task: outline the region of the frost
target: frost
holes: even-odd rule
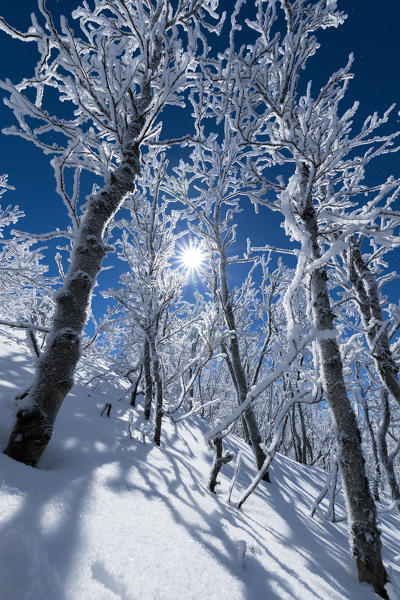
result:
[[[338,333],[336,329],[328,329],[324,330],[319,330],[317,335],[317,339],[322,340],[326,340],[335,339],[338,337]]]

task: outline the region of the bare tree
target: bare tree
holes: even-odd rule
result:
[[[377,257],[381,261],[385,250],[384,246],[376,247],[372,257],[363,257],[361,250],[362,236],[357,241],[354,236],[350,240],[346,263],[353,292],[357,298],[356,306],[360,312],[365,330],[365,336],[378,373],[386,389],[400,406],[400,383],[398,377],[399,367],[394,358],[390,345],[390,331],[395,324],[389,319],[384,318],[381,305],[382,299],[373,262]],[[381,222],[380,239],[386,234],[388,243],[393,234],[393,223],[389,232],[385,232]],[[388,219],[391,215],[389,209]],[[397,218],[395,224],[399,223]]]
[[[235,390],[238,404],[242,405],[246,398],[250,387],[256,382],[258,376],[248,377],[240,347],[240,335],[233,300],[234,294],[229,285],[228,276],[228,267],[238,262],[238,257],[230,255],[232,247],[236,241],[236,225],[233,220],[234,214],[239,211],[238,203],[241,193],[238,165],[239,149],[236,136],[232,135],[227,120],[224,129],[224,141],[220,146],[214,133],[201,143],[195,146],[188,163],[181,163],[175,170],[177,177],[168,181],[167,189],[173,197],[182,202],[189,208],[190,228],[202,241],[202,245],[212,265],[211,285],[213,301],[224,316],[227,336],[220,342]],[[258,468],[261,469],[266,457],[262,447],[262,440],[255,412],[252,405],[243,412],[245,436],[251,444]],[[269,482],[269,472],[265,470],[262,477],[264,481]],[[201,108],[197,106],[195,113],[201,112]]]
[[[392,499],[398,510],[400,513],[400,487],[395,475],[394,466],[394,461],[400,450],[400,441],[397,441],[396,445],[393,451],[389,453],[386,438],[390,422],[390,412],[389,399],[387,390],[384,387],[381,391],[381,418],[378,430],[378,441],[379,451],[383,467],[385,472],[388,485],[391,493]]]
[[[117,241],[118,255],[129,267],[128,271],[120,276],[122,287],[117,290],[110,290],[106,293],[124,306],[126,310],[125,318],[139,327],[142,332],[143,342],[143,359],[146,397],[145,408],[145,417],[147,421],[150,417],[153,392],[155,396],[155,424],[154,441],[160,446],[164,391],[163,377],[158,345],[162,334],[163,324],[172,303],[178,300],[184,280],[183,274],[171,264],[179,236],[175,231],[179,215],[176,211],[168,212],[168,203],[160,196],[160,185],[165,175],[166,161],[152,153],[146,159],[143,169],[143,178],[138,183],[136,195],[126,199],[124,206],[128,213],[128,217],[116,222],[116,226],[122,231],[121,239]]]
[[[197,54],[206,49],[202,43],[202,31],[210,20],[216,18],[214,0],[184,0],[176,4],[168,1],[128,0],[95,0],[90,6],[86,2],[73,12],[74,26],[63,15],[58,26],[43,0],[38,0],[38,14],[32,14],[32,24],[28,32],[20,32],[0,18],[0,28],[16,39],[36,45],[40,56],[34,74],[16,85],[7,80],[0,85],[9,95],[6,101],[18,121],[18,126],[10,128],[5,132],[22,136],[53,157],[51,161],[57,180],[57,189],[67,206],[72,225],[73,248],[69,268],[62,287],[57,293],[55,317],[24,409],[20,410],[5,452],[12,458],[33,466],[37,464],[52,435],[54,422],[63,400],[73,385],[73,376],[80,353],[80,337],[85,324],[92,291],[105,254],[112,249],[104,242],[104,231],[125,197],[134,190],[135,180],[140,172],[140,157],[145,145],[160,138],[162,109],[167,105],[184,106],[182,92],[195,76]],[[79,181],[82,170],[97,174],[105,180],[104,188],[93,190],[80,215],[79,202]],[[58,97],[58,104],[50,104],[55,114],[48,112],[47,94],[55,91]],[[73,190],[68,190],[66,174],[69,169],[74,173]],[[73,105],[72,118],[66,116],[64,100]]]
[[[286,234],[298,244],[296,272],[284,298],[288,322],[288,341],[293,350],[299,345],[299,327],[292,309],[292,299],[301,282],[307,281],[309,289],[309,317],[314,326],[320,373],[326,399],[332,411],[337,433],[337,449],[348,513],[351,549],[357,564],[359,579],[370,583],[381,597],[387,598],[385,587],[387,576],[381,557],[381,541],[376,522],[376,509],[368,485],[357,422],[347,393],[328,285],[329,272],[327,268],[330,258],[338,254],[353,230],[362,230],[376,209],[386,210],[398,194],[399,182],[391,178],[384,183],[371,189],[363,183],[365,166],[375,157],[396,150],[392,142],[399,132],[383,137],[375,133],[377,128],[388,121],[390,109],[380,118],[375,114],[365,121],[358,134],[351,134],[353,117],[357,109],[357,103],[340,115],[339,104],[345,94],[350,78],[351,59],[346,67],[333,74],[314,98],[309,81],[302,96],[298,86],[307,61],[319,48],[314,32],[321,28],[336,26],[343,22],[345,15],[337,11],[335,1],[320,0],[316,2],[280,0],[261,0],[257,5],[256,17],[248,24],[258,37],[252,47],[242,47],[235,57],[235,19],[230,45],[221,64],[208,69],[215,91],[212,111],[221,118],[229,111],[231,125],[241,137],[242,143],[251,148],[243,174],[253,191],[249,191],[255,203],[266,205],[283,215]],[[272,181],[270,167],[285,163],[294,165],[294,170],[286,183],[282,174]],[[370,197],[375,196],[366,206],[355,203],[363,193]]]

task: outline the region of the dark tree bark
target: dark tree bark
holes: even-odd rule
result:
[[[220,255],[219,268],[220,287],[222,304],[227,327],[231,333],[229,341],[229,355],[231,366],[230,370],[237,392],[239,405],[243,404],[246,399],[248,391],[248,386],[244,369],[240,354],[238,337],[236,331],[236,323],[233,309],[229,293],[226,269],[226,254],[220,242],[218,250]],[[245,424],[244,429],[248,434],[255,457],[258,470],[262,469],[266,456],[261,446],[262,440],[253,406],[249,406],[244,414],[244,420]],[[265,470],[263,475],[262,480],[266,482],[270,482],[269,470]]]
[[[215,488],[219,483],[217,480],[218,475],[223,465],[228,463],[233,460],[234,456],[232,452],[227,452],[223,455],[223,444],[222,437],[218,436],[214,441],[215,451],[215,455],[210,475],[209,484],[209,488],[211,492],[215,493]]]
[[[229,354],[228,350],[223,342],[221,344],[221,348],[224,354],[226,363],[237,394],[239,399],[239,392],[238,388],[235,374]],[[244,438],[247,444],[251,446],[251,440],[248,428],[245,417],[242,414],[241,421],[241,425],[243,434],[243,438]]]
[[[163,391],[162,380],[160,372],[160,366],[158,354],[156,348],[154,336],[150,335],[149,344],[153,376],[155,385],[156,400],[155,411],[155,420],[154,441],[159,447],[161,440],[161,434],[163,411]]]
[[[395,475],[393,464],[394,456],[390,458],[388,451],[386,439],[386,435],[388,431],[390,423],[390,411],[388,394],[386,389],[381,389],[381,404],[382,410],[381,419],[378,430],[378,437],[379,451],[389,487],[393,501],[397,502],[397,508],[400,513],[400,488]]]
[[[120,165],[110,176],[110,180],[105,187],[90,198],[75,240],[70,265],[63,286],[56,294],[56,310],[51,329],[45,348],[38,361],[36,375],[28,395],[31,401],[31,406],[18,411],[16,421],[4,453],[16,460],[35,467],[52,436],[55,420],[64,399],[72,387],[75,368],[80,356],[80,339],[85,324],[92,291],[107,249],[103,239],[104,230],[127,194],[133,192],[135,178],[139,171],[139,146],[133,141],[126,146],[124,155]],[[128,139],[135,140],[137,127],[134,127]]]
[[[332,412],[336,428],[336,437],[338,457],[347,509],[351,549],[357,565],[359,580],[370,584],[382,598],[388,598],[385,586],[388,580],[382,559],[381,540],[376,520],[376,507],[370,491],[365,471],[365,464],[361,446],[361,439],[355,415],[348,397],[343,375],[343,367],[336,335],[327,282],[328,282],[326,267],[314,269],[311,274],[310,288],[313,320],[319,336],[317,341],[321,360],[321,366],[325,396]],[[309,239],[311,255],[314,261],[321,258],[317,217],[313,204],[309,184],[310,169],[304,164],[300,168],[300,190],[304,204],[304,210],[301,216]]]
[[[144,416],[145,420],[149,420],[151,415],[151,408],[153,397],[153,388],[152,371],[150,351],[149,342],[146,335],[144,343],[143,356],[144,373],[145,385],[145,397]]]
[[[136,381],[131,393],[131,398],[130,403],[131,407],[135,408],[136,406],[136,402],[138,387],[142,376],[143,368],[143,362],[140,366]]]
[[[301,435],[301,455],[300,462],[303,464],[307,464],[307,447],[310,445],[307,436],[306,428],[304,418],[302,407],[300,403],[297,404],[299,416]],[[312,461],[312,454],[311,459]]]
[[[301,464],[301,455],[302,457],[300,438],[297,432],[296,425],[295,406],[293,406],[290,412],[290,421],[292,437],[292,442],[295,456],[295,460]]]
[[[366,338],[379,375],[386,388],[400,407],[400,382],[398,376],[399,368],[391,352],[387,330],[382,312],[380,294],[375,275],[362,258],[360,247],[361,239],[358,243],[354,238],[351,242],[349,256],[349,267],[350,279],[358,300],[357,304],[366,330]]]

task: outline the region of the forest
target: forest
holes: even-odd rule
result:
[[[271,468],[279,455],[324,471],[325,483],[309,507],[312,519],[328,501],[327,521],[339,523],[336,507],[339,491],[344,495],[349,546],[359,581],[368,584],[380,598],[389,598],[391,578],[384,564],[377,506],[392,515],[400,514],[400,307],[395,263],[398,259],[400,176],[386,174],[381,164],[400,150],[398,110],[394,105],[359,120],[359,102],[348,101],[354,57],[333,73],[326,64],[320,82],[310,68],[323,30],[337,28],[337,36],[347,17],[336,0],[237,0],[235,4],[213,0],[82,0],[72,13],[39,0],[28,29],[21,30],[0,16],[0,34],[30,47],[37,65],[19,81],[0,80],[1,95],[14,120],[2,134],[21,137],[46,157],[55,178],[42,184],[55,187],[63,214],[59,227],[47,232],[23,231],[24,212],[12,202],[12,191],[18,184],[4,174],[0,177],[1,212],[0,325],[6,331],[23,331],[35,364],[33,380],[18,383],[13,422],[3,452],[9,458],[37,469],[51,439],[57,436],[57,415],[77,381],[106,400],[102,412],[105,419],[123,406],[131,411],[127,426],[128,437],[168,449],[165,427],[199,419],[208,424],[204,434],[210,454],[207,489],[218,496],[221,474],[235,461],[231,493],[243,464],[229,441],[240,437],[253,454],[254,473],[231,506],[245,511],[248,498],[258,489],[276,485]],[[256,240],[242,234],[245,224],[258,230]],[[112,387],[117,387],[119,396],[106,399]]]

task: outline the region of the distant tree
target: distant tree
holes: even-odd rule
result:
[[[32,142],[50,156],[57,180],[57,189],[68,209],[72,225],[73,248],[69,268],[62,287],[56,294],[56,312],[28,399],[30,406],[20,410],[5,452],[12,458],[36,466],[51,437],[55,419],[65,396],[71,388],[76,365],[80,355],[80,340],[97,275],[106,252],[111,250],[104,241],[104,230],[125,197],[134,190],[135,180],[140,172],[140,157],[145,145],[160,139],[162,113],[165,106],[183,107],[185,103],[183,92],[196,75],[196,56],[206,51],[203,35],[205,29],[218,30],[216,13],[214,0],[183,0],[177,3],[161,0],[96,0],[90,4],[85,2],[73,12],[73,26],[63,15],[58,26],[44,0],[38,0],[38,14],[32,14],[32,24],[27,33],[20,32],[0,17],[0,29],[18,40],[35,44],[40,56],[34,74],[15,85],[8,80],[0,83],[0,87],[10,95],[5,101],[18,121],[18,126],[9,128],[6,133],[16,134]],[[99,175],[105,183],[103,188],[94,190],[79,214],[79,183],[82,170]],[[74,173],[72,193],[67,184],[70,169]]]
[[[385,246],[374,245],[372,256],[363,256],[361,250],[362,236],[357,240],[354,235],[349,242],[349,248],[346,254],[345,265],[348,272],[348,277],[352,285],[352,291],[356,298],[356,307],[360,312],[365,330],[365,337],[367,342],[378,373],[386,389],[400,406],[400,394],[399,367],[394,357],[390,344],[390,339],[397,330],[398,324],[393,319],[384,317],[382,309],[382,299],[378,277],[380,266],[385,253]],[[386,244],[390,247],[394,238],[396,225],[399,228],[400,220],[391,218],[391,211],[387,209],[387,217],[392,223],[389,231],[386,231],[381,218],[379,237],[382,241],[386,236]],[[387,280],[386,276],[381,282],[382,284]]]
[[[136,193],[125,200],[124,207],[128,215],[114,224],[121,232],[120,239],[116,242],[119,258],[128,265],[128,270],[120,276],[121,288],[106,292],[125,308],[125,323],[134,323],[141,332],[142,358],[146,397],[145,406],[145,419],[149,419],[152,405],[153,385],[156,400],[154,441],[160,446],[164,391],[162,371],[158,345],[163,335],[168,312],[172,303],[176,302],[180,295],[185,278],[176,265],[171,264],[176,248],[176,242],[179,237],[175,231],[179,215],[176,211],[168,212],[168,203],[161,198],[160,187],[165,174],[166,161],[152,154],[146,161],[142,171],[142,179],[138,180]]]
[[[26,330],[34,352],[39,356],[39,349],[35,336],[36,332],[47,333],[49,322],[54,307],[51,298],[57,279],[44,276],[49,269],[43,262],[43,248],[37,246],[36,241],[11,229],[11,225],[15,225],[25,214],[16,206],[8,205],[5,209],[0,208],[0,322],[7,326]],[[7,189],[13,189],[7,182],[7,176],[0,176],[0,198]]]
[[[202,143],[195,146],[190,157],[190,162],[181,162],[175,170],[176,177],[169,180],[168,190],[175,199],[183,203],[189,210],[190,226],[193,232],[201,241],[202,246],[213,268],[210,281],[213,302],[223,315],[227,336],[221,340],[221,345],[236,394],[238,404],[242,405],[246,398],[250,387],[256,382],[247,376],[244,360],[240,347],[240,339],[243,335],[243,330],[239,330],[234,303],[234,294],[229,285],[228,274],[228,267],[239,262],[238,257],[230,255],[232,247],[236,241],[236,226],[234,215],[240,210],[238,204],[241,194],[238,162],[240,149],[237,143],[237,136],[232,135],[226,120],[223,143],[219,145],[216,133],[212,134]],[[244,436],[251,445],[260,470],[266,457],[262,447],[262,440],[253,405],[249,406],[243,413]],[[251,311],[249,294],[247,294],[245,311]],[[263,475],[263,480],[269,482],[269,474],[266,470]],[[222,442],[219,433],[217,449]],[[200,106],[195,112],[201,112]],[[246,289],[245,284],[241,293]]]

